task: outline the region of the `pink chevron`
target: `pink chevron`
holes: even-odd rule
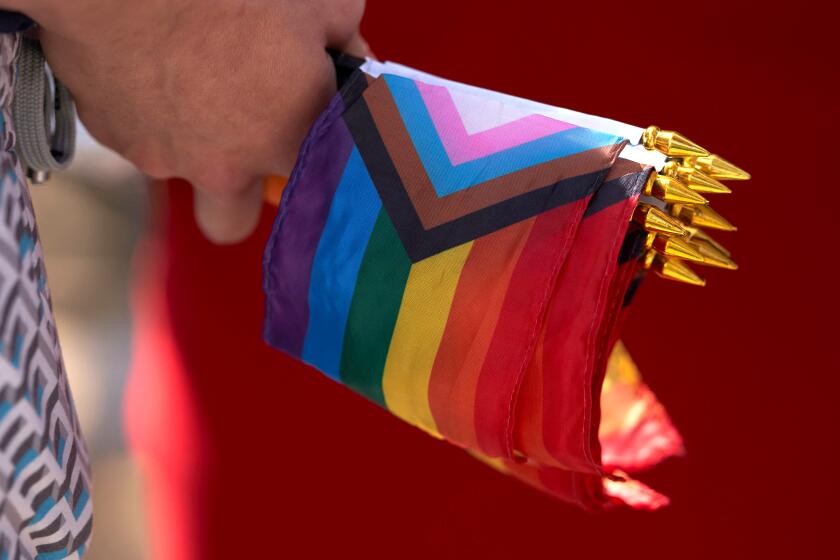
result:
[[[472,134],[468,133],[450,93],[446,87],[415,82],[427,108],[452,165],[457,165],[509,149],[528,142],[559,132],[575,128],[575,125],[537,114],[529,115],[493,128]]]

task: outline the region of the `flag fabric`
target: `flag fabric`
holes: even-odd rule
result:
[[[683,442],[661,403],[643,382],[636,366],[623,344],[618,340],[611,353],[600,399],[601,417],[599,432],[603,469],[610,476],[599,476],[545,465],[533,460],[524,461],[517,459],[491,459],[473,452],[475,456],[498,470],[514,476],[556,497],[591,510],[597,510],[623,504],[642,510],[655,510],[669,503],[668,498],[640,482],[631,479],[627,473],[635,473],[651,467],[663,460],[684,453]]]
[[[566,121],[526,103],[413,74],[355,71],[310,131],[280,202],[278,216],[265,254],[266,342],[300,359],[420,429],[458,445],[491,464],[564,499],[594,510],[620,503],[653,510],[668,500],[619,472],[649,465],[640,455],[660,459],[680,451],[682,442],[665,415],[646,423],[643,435],[633,430],[661,407],[640,383],[603,382],[627,298],[635,286],[640,246],[630,219],[653,167],[632,159],[632,140],[620,134],[627,126],[603,126],[572,113]],[[630,419],[601,413],[601,397]]]

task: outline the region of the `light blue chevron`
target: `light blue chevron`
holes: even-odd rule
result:
[[[416,150],[436,192],[441,197],[523,169],[592,149],[615,144],[623,141],[621,137],[579,127],[543,137],[509,149],[474,160],[453,166],[440,139],[421,95],[413,80],[400,76],[384,74],[384,78],[395,101]]]

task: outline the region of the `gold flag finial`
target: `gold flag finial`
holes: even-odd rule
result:
[[[696,169],[686,167],[682,167],[679,173],[679,178],[683,181],[693,190],[700,193],[719,194],[728,194],[732,192],[728,187],[719,181]]]
[[[655,126],[650,126],[644,132],[642,138],[642,143],[646,149],[658,151],[672,157],[689,157],[708,156],[709,152],[700,146],[678,133],[673,131],[664,131]]]
[[[704,262],[704,255],[684,238],[674,236],[670,237],[658,236],[652,241],[652,248],[661,255],[668,257],[674,257],[691,261],[702,263]]]
[[[667,203],[677,204],[700,205],[707,205],[709,201],[692,190],[675,178],[656,174],[652,174],[645,187],[644,194],[658,198]]]
[[[654,206],[646,204],[639,204],[635,210],[633,216],[633,221],[641,225],[646,231],[670,235],[685,235],[686,231],[679,220],[674,219],[665,212]]]
[[[692,190],[699,193],[722,194],[727,194],[733,192],[727,186],[697,169],[689,166],[681,165],[676,161],[671,160],[667,162],[663,168],[662,173],[670,177],[675,178]]]
[[[684,229],[688,232],[689,239],[693,241],[701,240],[713,246],[718,251],[729,257],[731,256],[731,252],[724,246],[709,235],[703,230],[696,227],[683,224]]]
[[[691,242],[692,247],[703,256],[702,264],[710,266],[730,270],[737,270],[738,266],[736,262],[732,260],[730,256],[719,250],[712,244],[707,241],[700,239],[696,239]]]
[[[652,268],[657,275],[664,278],[697,286],[705,286],[706,281],[680,260],[673,258],[669,258],[658,256],[653,260]]]
[[[722,180],[748,180],[752,177],[749,173],[729,162],[721,157],[713,154],[702,156],[685,158],[683,164],[694,167],[705,173],[712,178]]]
[[[724,231],[737,231],[737,227],[732,224],[718,213],[707,206],[698,206],[690,207],[682,206],[679,211],[681,217],[687,220],[689,224],[693,226],[704,227]]]

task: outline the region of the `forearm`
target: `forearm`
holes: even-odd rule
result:
[[[0,0],[0,8],[22,13],[38,23],[43,28],[66,39],[78,42],[94,42],[103,37],[103,33],[111,29],[120,30],[124,27],[120,21],[126,18],[151,24],[161,21],[164,14],[174,16],[188,6],[197,7],[206,3],[201,0],[144,0],[140,2],[117,0]],[[221,0],[212,4],[230,4],[232,0]]]
[[[78,39],[94,35],[94,31],[117,27],[116,22],[122,14],[126,17],[156,20],[160,23],[175,22],[184,13],[229,11],[234,17],[263,8],[273,12],[284,12],[297,31],[304,27],[317,28],[323,36],[324,41],[333,46],[344,45],[355,40],[354,35],[364,10],[364,0],[215,0],[211,3],[204,0],[144,0],[140,2],[128,2],[124,0],[0,0],[0,9],[24,14],[52,32]]]

